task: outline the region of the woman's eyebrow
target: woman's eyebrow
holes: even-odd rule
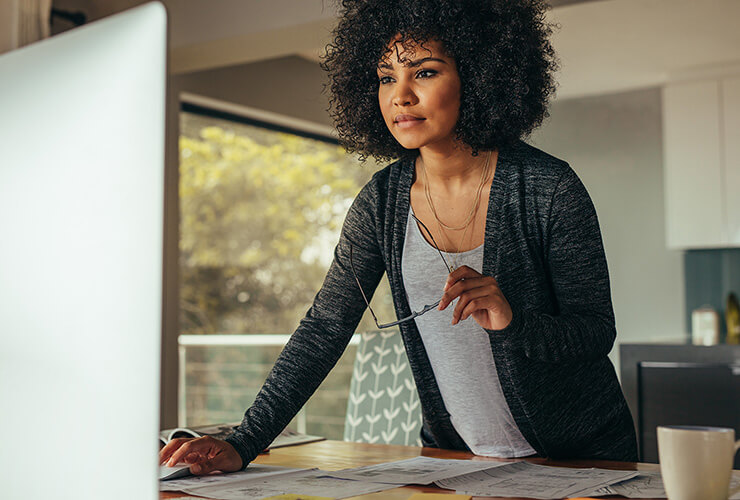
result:
[[[417,67],[426,62],[434,61],[443,63],[444,64],[448,63],[442,59],[438,58],[430,57],[425,57],[427,58],[418,59],[403,65],[410,67]],[[388,63],[384,62],[379,64],[377,68],[382,69],[392,70],[393,66]]]

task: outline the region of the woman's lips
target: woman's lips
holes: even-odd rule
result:
[[[394,122],[398,127],[405,128],[412,127],[417,125],[421,123],[426,119],[410,115],[400,115],[394,118]]]

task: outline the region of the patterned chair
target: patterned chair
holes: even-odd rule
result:
[[[400,333],[397,329],[363,332],[357,351],[352,377],[344,430],[344,440],[358,442],[412,445],[420,446],[421,411],[418,396]]]

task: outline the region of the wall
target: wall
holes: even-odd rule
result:
[[[661,341],[683,342],[686,337],[684,319],[684,274],[682,252],[666,250],[665,235],[662,156],[661,105],[658,88],[618,94],[559,101],[551,107],[551,118],[531,137],[531,142],[546,151],[569,162],[585,184],[595,204],[601,227],[610,274],[612,294],[618,332],[617,343]],[[610,354],[618,367],[618,346]]]

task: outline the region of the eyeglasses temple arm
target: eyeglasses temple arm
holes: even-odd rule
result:
[[[354,268],[353,261],[353,245],[350,244],[350,266],[353,276],[356,281],[364,300],[366,303],[367,307],[371,314],[377,326],[381,329],[381,325],[378,324],[378,321],[372,309],[361,285]]]
[[[420,316],[428,311],[433,309],[437,307],[441,301],[437,301],[437,302],[433,304],[427,305],[420,311],[414,312],[410,315],[394,322],[384,324],[380,324],[376,323],[379,329],[389,328],[414,319],[419,316]]]
[[[412,212],[411,216],[425,229],[433,243],[435,248],[438,252],[440,256],[445,264],[449,272],[452,273],[452,269],[451,268],[444,257],[435,241],[431,232],[421,220],[416,217]]]

